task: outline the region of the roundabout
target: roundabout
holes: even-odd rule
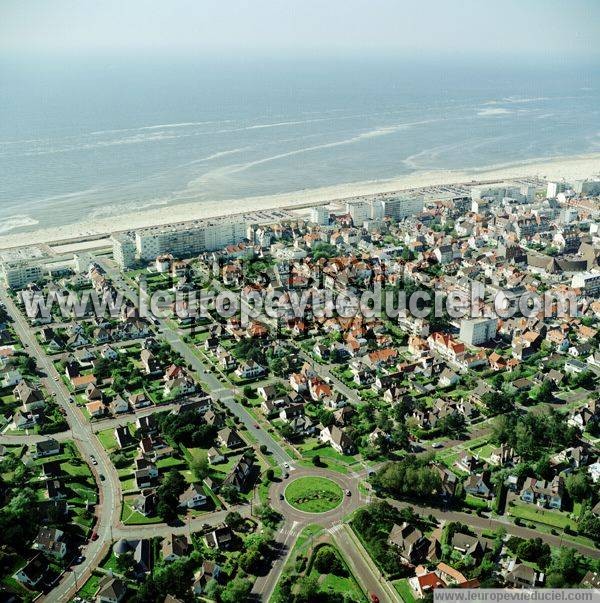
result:
[[[328,512],[338,507],[342,502],[344,497],[344,493],[341,487],[330,478],[318,476],[307,476],[300,477],[290,482],[285,489],[284,496],[289,505],[302,512],[319,514]]]
[[[284,478],[273,482],[270,489],[269,497],[273,508],[284,515],[290,521],[300,527],[311,524],[316,524],[328,527],[338,523],[360,506],[365,503],[358,488],[358,475],[343,474],[323,468],[296,467],[292,470],[289,479]]]

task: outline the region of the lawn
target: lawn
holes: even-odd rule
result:
[[[468,507],[475,509],[488,509],[488,501],[485,500],[467,493],[465,497],[465,502]]]
[[[404,603],[415,603],[416,601],[413,592],[408,583],[407,579],[402,579],[392,583],[394,587],[399,594]]]
[[[346,475],[350,472],[347,466],[336,462],[332,459],[325,459],[321,458],[320,468],[324,468]],[[302,460],[297,463],[301,466],[311,469],[313,469],[315,466],[312,461],[306,460]]]
[[[552,527],[562,529],[568,525],[573,528],[577,528],[577,522],[569,518],[567,514],[556,511],[542,509],[534,505],[515,503],[507,507],[509,514],[514,517],[518,517],[524,520],[532,521],[545,524]]]
[[[161,519],[158,517],[146,517],[131,507],[131,503],[135,500],[135,497],[125,497],[123,501],[121,517],[123,524],[128,525],[138,525],[145,524],[160,523]]]
[[[100,442],[104,448],[108,451],[115,450],[117,447],[117,442],[114,433],[114,429],[108,429],[99,432],[96,434]]]
[[[96,575],[92,575],[85,583],[81,588],[78,593],[83,599],[92,600],[98,588],[100,577]]]
[[[305,477],[294,480],[290,483],[285,490],[285,496],[288,503],[298,510],[311,513],[322,513],[335,508],[342,502],[344,494],[339,485],[329,479],[320,477]]]
[[[346,465],[355,463],[357,461],[357,457],[344,455],[336,451],[330,446],[319,443],[313,439],[297,447],[305,458],[311,459],[317,455],[323,458],[333,459],[335,461],[346,464]]]
[[[314,568],[311,571],[310,576],[316,578],[319,582],[320,590],[339,600],[343,599],[345,593],[349,593],[353,596],[353,600],[364,601],[365,597],[359,586],[357,581],[351,572],[337,549],[333,546],[329,545],[325,545],[326,548],[331,549],[344,567],[344,575],[338,575],[330,573],[322,575]]]

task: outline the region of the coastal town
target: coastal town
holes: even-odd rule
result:
[[[2,601],[178,602],[428,602],[437,588],[600,588],[600,180],[596,177],[570,182],[533,178],[465,183],[354,197],[297,208],[261,210],[0,250],[0,552]],[[393,299],[427,294],[441,305],[372,312],[354,301],[376,290]],[[447,303],[454,296],[471,301],[467,312],[457,315]],[[97,299],[121,301],[101,315]]]

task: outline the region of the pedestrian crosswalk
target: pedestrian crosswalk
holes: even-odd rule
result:
[[[333,535],[343,529],[343,527],[342,523],[338,522],[338,523],[333,522],[331,526],[327,528],[327,532]]]

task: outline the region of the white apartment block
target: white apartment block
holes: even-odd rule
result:
[[[383,199],[384,215],[398,221],[422,212],[424,205],[424,200],[422,196],[418,195],[399,195],[399,196]]]
[[[247,237],[246,223],[242,217],[224,217],[163,226],[150,227],[138,230],[135,234],[136,252],[139,259],[147,261],[155,259],[159,255],[170,253],[176,257],[186,257],[206,251],[214,250],[243,241]]]
[[[571,285],[575,289],[581,289],[586,295],[595,296],[600,294],[600,272],[581,272],[573,275]]]
[[[76,274],[86,274],[89,270],[90,266],[93,262],[93,256],[89,253],[75,253],[73,257],[73,267]]]
[[[563,193],[568,189],[569,185],[564,182],[548,182],[547,187],[546,196],[548,199],[552,199],[556,198],[559,193]]]
[[[472,200],[486,199],[490,199],[495,203],[501,203],[505,198],[512,199],[518,202],[523,203],[527,202],[532,203],[535,199],[535,187],[530,185],[509,182],[490,185],[473,186],[470,190]]]
[[[385,207],[382,199],[373,199],[371,203],[371,219],[377,221],[382,221],[385,216]]]
[[[136,243],[133,237],[128,234],[114,234],[111,238],[113,245],[113,258],[122,269],[130,268],[136,264]]]
[[[346,214],[349,214],[352,219],[354,226],[359,227],[363,225],[363,223],[371,218],[371,205],[370,201],[364,200],[352,200],[346,202],[345,207]]]
[[[28,284],[40,280],[43,274],[43,270],[41,266],[23,260],[14,262],[3,262],[0,266],[0,275],[6,287],[14,289],[22,289]]]
[[[318,225],[325,226],[329,224],[329,218],[330,216],[328,208],[325,206],[317,206],[311,208],[310,213],[310,221]]]
[[[461,320],[460,327],[459,339],[466,344],[475,346],[484,344],[495,337],[497,330],[498,322],[496,318],[479,318],[477,319]]]

